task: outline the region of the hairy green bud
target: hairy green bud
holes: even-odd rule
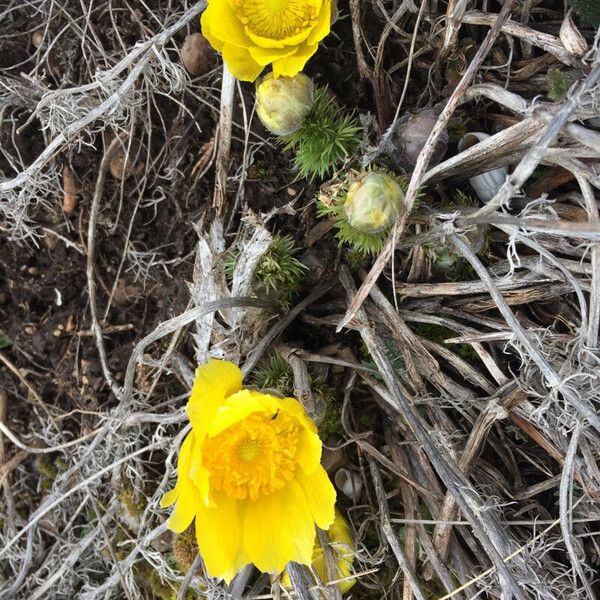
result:
[[[295,77],[284,77],[274,78],[273,73],[269,73],[258,81],[256,87],[256,98],[255,103],[257,115],[265,127],[273,134],[279,136],[285,136],[290,135],[299,129],[310,110],[314,102],[315,87],[311,79],[302,73],[298,73]]]

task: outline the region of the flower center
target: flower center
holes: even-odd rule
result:
[[[245,463],[251,463],[255,461],[259,456],[262,450],[262,445],[260,441],[255,439],[248,439],[241,442],[238,447],[238,452],[240,460]]]
[[[203,461],[210,474],[212,486],[237,499],[247,499],[256,500],[259,496],[267,495],[283,487],[294,475],[297,462],[296,456],[301,429],[296,419],[280,411],[274,413],[254,413],[215,436],[206,440],[203,450]]]
[[[313,27],[317,23],[315,6],[311,0],[236,0],[238,18],[254,34],[270,39],[281,40],[288,38],[301,32],[309,27]]]

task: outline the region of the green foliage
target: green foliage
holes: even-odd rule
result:
[[[571,0],[571,5],[585,23],[595,28],[600,27],[600,2],[597,0]]]
[[[559,102],[565,99],[568,89],[568,84],[566,76],[560,68],[550,68],[547,73],[548,98],[555,102]]]
[[[346,263],[352,272],[356,273],[361,269],[366,268],[368,265],[367,256],[363,253],[359,251],[352,247],[350,247],[346,253]]]
[[[384,347],[386,355],[391,364],[392,368],[396,371],[400,371],[405,369],[405,364],[401,353],[394,341],[388,338],[384,340]],[[362,366],[370,370],[373,377],[380,381],[383,380],[379,373],[377,366],[373,359],[371,357],[366,346],[361,346],[362,352],[366,359],[361,361]]]
[[[255,278],[262,283],[268,295],[274,297],[276,302],[282,306],[286,307],[298,289],[307,267],[295,257],[298,250],[291,236],[283,236],[275,235],[271,245],[261,258],[254,272]],[[225,258],[225,273],[231,280],[239,253],[239,248],[232,248]]]
[[[294,390],[293,385],[294,381],[293,376],[293,370],[287,361],[277,352],[272,352],[269,357],[259,363],[252,373],[250,383],[260,389],[273,389],[278,391],[285,396],[293,396]]]
[[[326,88],[317,88],[315,95],[315,101],[299,130],[292,134],[281,138],[285,150],[293,150],[295,154],[294,164],[301,176],[312,180],[316,177],[323,178],[337,167],[358,148],[361,138],[361,128],[356,118],[350,114],[344,114],[342,110],[336,107]]]
[[[255,276],[264,284],[266,291],[276,296],[282,304],[287,304],[293,294],[297,291],[303,275],[307,267],[296,258],[297,249],[293,239],[289,236],[275,236],[270,247],[262,257],[255,271]]]
[[[467,111],[460,109],[455,112],[455,113],[449,122],[447,128],[448,138],[451,143],[456,143],[467,133],[467,125],[472,120]]]
[[[8,335],[1,329],[0,330],[0,349],[2,349],[8,347],[12,345],[12,341]]]

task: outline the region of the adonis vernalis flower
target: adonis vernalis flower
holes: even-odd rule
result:
[[[163,497],[162,506],[176,505],[168,523],[169,528],[178,533],[184,531],[194,519],[198,546],[209,575],[230,581],[241,568],[250,562],[263,572],[280,573],[290,561],[310,565],[316,536],[316,526],[327,530],[334,520],[335,491],[320,461],[322,448],[316,427],[297,400],[242,388],[242,374],[238,367],[226,361],[212,360],[198,368],[187,411],[193,428],[182,444],[178,460],[178,476],[175,488]]]
[[[268,64],[272,64],[275,78],[281,75],[292,77],[302,70],[309,58],[316,52],[319,42],[329,33],[332,14],[332,0],[208,0],[208,5],[201,18],[202,32],[205,37],[216,50],[222,53],[225,62],[233,75],[239,80],[254,81]]]

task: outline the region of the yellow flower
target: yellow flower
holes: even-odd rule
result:
[[[296,399],[280,398],[264,393],[242,388],[242,374],[238,367],[226,361],[211,360],[198,368],[187,411],[193,428],[182,444],[178,460],[178,476],[175,488],[163,497],[161,506],[176,505],[168,523],[169,528],[178,533],[184,531],[194,519],[198,546],[209,575],[230,581],[241,568],[250,562],[263,572],[280,573],[291,560],[309,566],[316,535],[315,525],[326,530],[334,520],[335,491],[320,463],[322,445],[315,426]]]
[[[317,539],[313,550],[312,561],[312,566],[321,581],[324,583],[348,577],[351,573],[355,552],[352,537],[348,525],[342,516],[340,512],[336,510],[334,521],[327,532],[334,558],[336,562],[337,571],[334,578],[328,577],[323,548]],[[357,581],[353,578],[340,582],[338,585],[340,592],[344,595]],[[291,587],[291,583],[287,572],[281,577],[282,585],[287,588]]]
[[[224,60],[232,74],[239,80],[254,81],[268,64],[272,64],[275,78],[282,75],[292,77],[302,70],[307,61],[316,51],[319,43],[329,32],[332,13],[331,0],[208,0],[208,5],[201,18],[202,32],[205,37],[216,50],[222,53]]]

